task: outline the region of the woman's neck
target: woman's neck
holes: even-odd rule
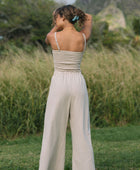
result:
[[[66,30],[76,30],[73,24],[70,23],[66,21],[63,28],[64,32]]]
[[[64,27],[63,30],[63,31],[72,30],[76,30],[74,26],[66,26],[68,27]]]

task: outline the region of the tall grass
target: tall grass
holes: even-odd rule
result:
[[[114,53],[104,48],[100,52],[93,49],[87,49],[83,57],[81,65],[81,69],[86,81],[88,90],[90,106],[91,126],[110,126],[119,125],[136,122],[136,121],[140,120],[140,106],[139,108],[140,100],[140,60],[139,53],[133,49],[125,49],[118,46],[116,53]],[[7,52],[7,57],[0,61],[0,136],[6,137],[9,136],[14,136],[27,133],[35,133],[41,131],[43,127],[45,109],[52,73],[53,75],[53,64],[52,55],[46,53],[39,49],[36,49],[32,54],[28,54],[17,48],[15,52],[11,51]]]
[[[87,84],[89,94],[90,106],[90,112],[92,116],[92,124],[95,124],[97,126],[119,125],[123,125],[129,123],[133,123],[140,120],[140,59],[139,52],[131,48],[129,50],[122,48],[118,45],[116,53],[110,51],[104,48],[101,51],[89,50],[87,52],[83,62],[82,63],[83,73],[85,77]]]
[[[0,131],[1,135],[5,136],[10,136],[17,135],[20,133],[34,133],[41,130],[43,122],[44,116],[44,110],[47,98],[47,95],[49,88],[50,81],[53,69],[51,56],[46,54],[42,51],[36,50],[32,56],[29,56],[22,51],[19,50],[15,55],[10,56],[4,61],[0,65]]]

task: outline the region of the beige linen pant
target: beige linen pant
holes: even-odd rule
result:
[[[81,72],[64,72],[54,71],[51,81],[47,102],[46,107],[44,123],[44,127],[41,151],[39,165],[39,170],[64,170],[65,156],[65,152],[66,132],[68,119],[70,115],[70,123],[72,138],[72,170],[95,170],[94,155],[91,141],[90,124],[89,105],[87,89],[86,85],[85,80]]]

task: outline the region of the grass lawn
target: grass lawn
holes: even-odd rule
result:
[[[96,169],[99,170],[140,170],[140,126],[129,126],[127,127],[119,127],[109,128],[95,129],[91,129],[92,142],[94,151]],[[0,140],[0,170],[38,170],[38,165],[41,147],[42,137],[42,133],[37,135],[32,135],[24,137],[20,137],[15,139],[9,140]],[[66,152],[65,159],[65,170],[72,170],[72,152],[71,133],[67,128]]]

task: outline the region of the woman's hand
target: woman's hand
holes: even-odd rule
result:
[[[56,10],[54,10],[52,14],[54,16]]]
[[[54,10],[52,14],[53,21],[53,25],[57,24],[56,23],[54,19],[54,15],[56,10]]]

